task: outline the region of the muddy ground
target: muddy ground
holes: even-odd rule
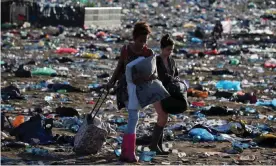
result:
[[[180,164],[189,165],[201,165],[205,164],[212,165],[236,164],[249,165],[270,165],[276,163],[276,149],[269,147],[261,147],[254,149],[246,149],[242,154],[228,154],[223,152],[231,147],[231,143],[223,142],[218,142],[194,143],[190,141],[169,141],[174,144],[172,149],[176,149],[180,152],[186,152],[186,157],[179,158],[177,155],[172,153],[168,156],[159,156],[154,158],[152,162],[140,162],[143,164],[167,164],[176,165]],[[43,147],[62,148],[67,150],[64,152],[51,152],[49,156],[35,156],[24,153],[24,148],[16,149],[1,149],[2,164],[59,164],[57,165],[66,164],[70,165],[83,164],[125,164],[118,161],[114,152],[106,150],[112,148],[107,144],[100,153],[96,155],[82,156],[78,156],[72,151],[72,147],[55,145],[52,145]],[[20,112],[25,109],[39,106],[42,107],[49,106],[54,107],[61,104],[60,102],[48,103],[44,101],[44,96],[49,95],[51,92],[41,92],[39,89],[34,91],[27,91],[22,94],[28,95],[28,100],[18,100],[2,101],[2,104],[11,104],[18,109],[12,113]],[[85,99],[92,96],[90,92],[84,93],[66,93],[65,95],[69,97],[71,103],[62,103],[65,106],[69,106],[82,109],[82,113],[88,112],[93,106],[86,103]],[[2,73],[1,80],[2,88],[12,82],[37,82],[50,79],[52,77],[42,76],[34,76],[31,78],[16,78],[10,73]],[[266,123],[275,127],[275,122],[255,118],[255,116],[207,116],[206,119],[232,119],[232,118],[245,120],[249,124]],[[76,77],[80,72],[72,70],[72,77],[61,79],[69,81],[74,86],[87,90],[87,85],[93,82],[93,79],[84,79]],[[196,76],[204,76],[207,81],[224,79],[219,76],[213,76],[208,72],[194,71],[194,75],[183,75],[182,78],[189,81],[190,85],[195,85]],[[206,105],[211,104],[219,106],[227,106],[231,108],[238,108],[246,104],[225,101],[213,100],[206,100]],[[204,63],[206,68],[215,67],[217,63],[223,60],[221,56],[216,56],[213,61],[208,61],[208,57],[201,59],[193,59],[196,62]],[[248,65],[252,66],[255,64],[249,63],[245,59],[239,67],[227,65],[225,68],[233,69],[239,72],[243,72],[248,69]],[[247,75],[244,78],[250,82],[251,80],[273,75],[275,72],[265,69],[265,73],[259,74],[253,72],[255,79]],[[266,94],[262,91],[266,88],[259,87],[255,88],[243,88],[244,92],[249,92],[259,90],[257,95],[259,99],[264,94],[269,98],[273,98],[272,94]],[[266,115],[276,115],[272,108],[264,107],[256,107],[252,105],[259,112]],[[53,128],[54,135],[65,133],[69,135],[75,134],[65,129]],[[114,64],[112,66],[116,65],[116,60],[87,60],[102,64]],[[51,51],[46,51],[43,57],[45,58],[49,55],[53,57],[58,56],[68,56],[75,60],[80,60],[70,55],[56,55]],[[239,160],[239,156],[246,156],[248,155],[256,157],[253,161],[243,161]],[[116,114],[126,116],[125,109],[118,111],[106,111],[107,114]],[[191,108],[183,114],[191,118],[196,109]],[[178,59],[178,66],[184,65],[184,62],[193,61],[190,59]],[[24,56],[24,51],[18,49],[15,56]],[[203,99],[189,97],[189,102],[205,100]],[[230,79],[242,81],[242,77],[235,77]],[[13,160],[4,162],[5,157]],[[41,53],[33,53],[34,58],[36,54],[41,55]],[[99,70],[97,73],[102,73],[105,71]],[[95,73],[86,73],[93,76]],[[213,86],[208,86],[213,91]],[[140,123],[143,123],[143,119],[140,119]],[[106,71],[111,74],[112,70]],[[9,50],[2,50],[3,53]],[[174,120],[168,123],[173,124]],[[92,72],[97,72],[94,70],[89,70]],[[217,152],[211,156],[212,152]],[[42,63],[37,66],[45,65]]]

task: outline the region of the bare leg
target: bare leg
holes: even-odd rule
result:
[[[159,101],[157,102],[156,102],[153,104],[156,111],[158,115],[157,122],[158,125],[162,127],[163,127],[167,124],[168,118],[168,113],[166,113],[163,109],[161,105],[161,102]]]

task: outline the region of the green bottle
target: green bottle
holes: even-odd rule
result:
[[[239,60],[235,58],[232,59],[231,58],[229,63],[232,65],[238,65],[239,64]]]
[[[56,92],[60,93],[66,93],[68,91],[65,89],[61,89]]]

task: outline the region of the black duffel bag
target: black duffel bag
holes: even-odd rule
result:
[[[187,90],[188,88],[186,84],[178,79],[172,79],[165,87],[168,92],[169,92],[171,96],[162,100],[161,103],[162,107],[164,111],[170,114],[178,114],[182,113],[188,109],[189,103],[188,105],[187,94]]]

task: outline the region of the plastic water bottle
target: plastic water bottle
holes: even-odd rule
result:
[[[153,158],[154,157],[156,156],[156,152],[152,151],[145,151],[141,153],[139,157],[140,162],[141,161],[150,162]]]
[[[61,89],[56,92],[60,93],[66,93],[68,91],[65,89]]]
[[[71,129],[73,132],[77,132],[79,129],[80,128],[79,125],[73,125],[71,128]]]
[[[202,40],[198,38],[193,37],[191,40],[191,42],[196,43],[202,43]]]
[[[122,117],[120,117],[116,119],[115,122],[117,123],[121,123],[125,122],[125,119]]]
[[[171,126],[168,126],[168,129],[171,130],[180,130],[183,126],[182,125],[178,123],[179,124],[175,124]]]
[[[117,157],[119,157],[121,154],[121,149],[115,149],[114,151]]]
[[[45,96],[44,100],[48,102],[53,100],[53,97],[51,96]]]
[[[246,112],[251,113],[255,113],[256,111],[256,109],[250,107],[246,107],[245,110]]]
[[[276,119],[273,115],[270,115],[266,118],[271,121],[272,121]]]
[[[114,138],[117,142],[121,144],[123,139],[123,138],[119,136],[115,138]]]
[[[167,130],[167,135],[168,133],[169,138],[173,140],[174,138],[174,134],[172,130]]]
[[[48,150],[44,149],[36,148],[27,148],[25,151],[28,153],[35,155],[39,155],[44,156],[49,154]]]
[[[262,114],[259,114],[255,116],[257,117],[255,118],[260,119],[267,119],[267,116]]]
[[[1,110],[9,111],[13,111],[14,109],[11,105],[7,105],[1,104]]]
[[[127,125],[123,125],[121,126],[120,126],[116,129],[119,131],[125,131],[127,127]]]
[[[231,58],[229,63],[232,65],[238,65],[239,64],[239,60],[235,58],[232,59]]]
[[[200,118],[204,118],[206,116],[203,114],[199,112],[201,111],[197,111],[194,115],[195,117]]]
[[[56,121],[53,122],[54,127],[58,128],[62,128],[63,126],[62,122]]]
[[[217,68],[224,68],[225,64],[226,63],[220,62],[217,64]]]

